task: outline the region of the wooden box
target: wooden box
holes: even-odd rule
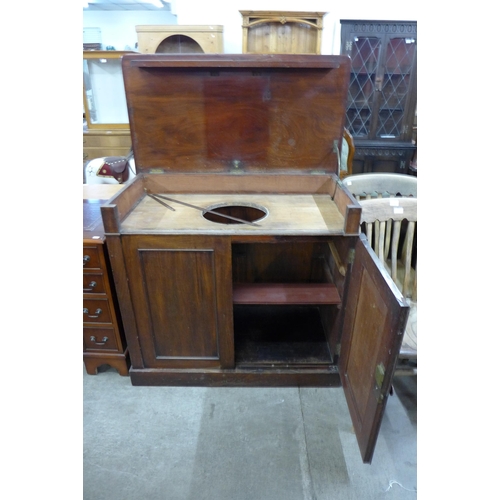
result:
[[[125,55],[122,62],[134,154],[138,176],[101,208],[108,248],[131,360],[130,377],[134,385],[244,385],[343,386],[364,461],[371,460],[408,313],[408,306],[359,232],[361,207],[337,178],[351,60],[344,56],[252,55]]]

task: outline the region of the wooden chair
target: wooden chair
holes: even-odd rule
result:
[[[344,130],[340,160],[339,177],[341,180],[348,176],[352,175],[352,167],[355,150],[354,142],[352,136],[346,128]]]
[[[410,306],[410,313],[400,352],[396,374],[403,375],[416,374],[417,344],[417,258],[416,251],[417,217],[417,198],[409,197],[399,197],[397,198],[376,198],[359,200],[362,207],[361,222],[361,229],[366,235],[373,249],[390,274],[393,281],[407,300]],[[374,226],[378,222],[378,231],[374,231]]]
[[[368,173],[366,174],[357,174],[344,177],[342,181],[344,185],[358,200],[365,199],[402,196],[405,197],[417,197],[417,177],[404,174],[382,173]]]

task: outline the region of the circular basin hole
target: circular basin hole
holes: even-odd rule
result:
[[[221,224],[244,224],[245,222],[256,222],[266,217],[268,213],[264,207],[259,207],[252,205],[236,205],[230,204],[226,205],[222,204],[218,204],[207,208],[211,212],[205,211],[202,213],[203,217],[209,221]]]

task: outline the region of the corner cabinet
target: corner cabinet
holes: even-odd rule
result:
[[[346,126],[353,137],[356,149],[353,165],[353,173],[383,172],[407,173],[416,148],[412,138],[413,126],[417,100],[417,23],[413,21],[385,21],[341,20],[341,54],[349,56],[352,62],[351,74],[346,113]]]

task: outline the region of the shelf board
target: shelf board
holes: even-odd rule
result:
[[[339,293],[335,285],[326,283],[248,283],[242,284],[233,284],[233,304],[249,304],[290,305],[313,304],[317,305],[324,304],[341,304],[341,299]]]

